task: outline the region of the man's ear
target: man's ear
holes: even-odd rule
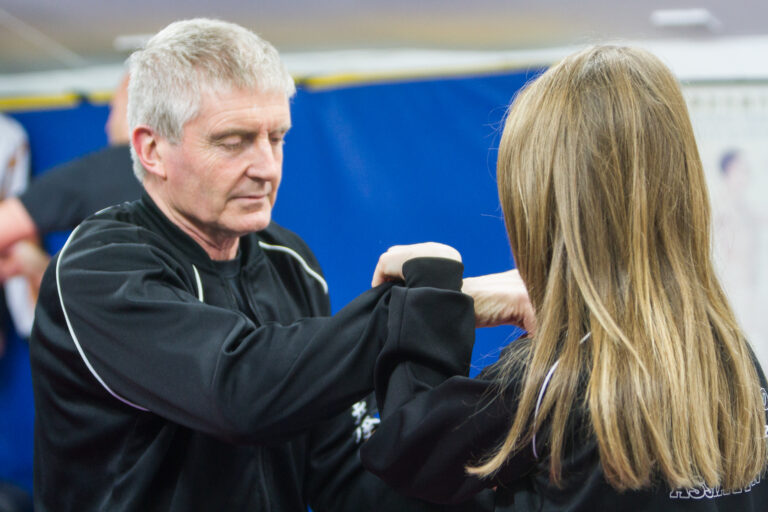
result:
[[[134,129],[131,135],[131,142],[136,153],[143,166],[147,172],[164,179],[166,176],[161,153],[159,149],[159,137],[156,132],[146,125],[137,125]]]

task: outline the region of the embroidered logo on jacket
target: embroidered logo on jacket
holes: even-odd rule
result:
[[[761,479],[759,474],[756,479],[746,487],[732,491],[725,491],[720,487],[711,488],[707,486],[703,486],[699,488],[689,489],[680,489],[671,491],[670,495],[670,499],[708,499],[717,498],[733,494],[738,494],[750,492],[753,487],[759,484]],[[761,392],[764,408],[768,412],[768,393],[765,389],[761,387]],[[768,423],[765,426],[765,437],[768,438]]]
[[[712,488],[705,486],[699,488],[674,490],[670,494],[670,499],[711,499],[729,495],[750,492],[754,486],[758,485],[761,480],[759,475],[752,483],[742,489],[738,489],[733,491],[726,491],[719,487]]]
[[[353,417],[356,427],[354,432],[356,443],[359,444],[363,441],[368,440],[373,433],[376,427],[380,422],[380,418],[372,417],[368,412],[368,406],[364,399],[352,405],[351,416]]]

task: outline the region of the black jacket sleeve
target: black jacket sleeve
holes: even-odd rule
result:
[[[389,309],[393,306],[399,311],[443,311],[471,324],[472,300],[459,292],[421,288],[412,290],[386,285],[367,291],[332,317],[305,318],[286,325],[272,322],[257,326],[241,313],[199,301],[188,269],[181,269],[177,260],[161,251],[159,244],[130,242],[136,239],[134,228],[126,227],[126,234],[112,233],[110,243],[103,243],[85,230],[81,237],[76,231],[55,261],[55,285],[43,285],[49,296],[42,300],[60,302],[60,310],[81,358],[95,378],[93,394],[106,392],[127,406],[147,410],[187,427],[238,443],[263,443],[289,438],[338,413],[373,390],[373,364],[388,334]],[[41,314],[38,332],[45,332],[48,319]]]
[[[64,323],[84,365],[95,376],[93,393],[108,393],[128,406],[150,411],[174,422],[233,442],[257,443],[288,438],[337,413],[372,390],[372,367],[386,334],[386,321],[390,298],[388,285],[365,293],[333,317],[305,318],[287,325],[272,322],[256,325],[240,312],[203,303],[197,297],[189,269],[181,269],[178,262],[151,243],[130,243],[114,233],[110,243],[100,243],[87,233],[80,237],[76,231],[54,262],[53,282],[44,283],[41,300],[58,303],[65,322],[41,314],[38,331],[44,333]]]
[[[378,424],[375,402],[372,395],[354,405],[351,409],[331,420],[324,422],[312,430],[308,493],[313,511],[356,512],[363,510],[370,512],[488,512],[503,510],[496,507],[494,494],[489,490],[478,495],[466,502],[450,506],[432,504],[421,500],[404,496],[361,466],[357,452],[361,443],[365,442],[370,433],[369,426]]]
[[[311,431],[310,477],[307,485],[312,509],[318,511],[353,511],[364,510],[373,512],[490,511],[494,510],[494,496],[489,492],[468,502],[449,507],[439,506],[398,494],[380,479],[362,468],[357,453],[359,446],[368,440],[379,422],[375,400],[370,395],[336,418],[322,423]],[[451,333],[459,339],[469,340],[470,344],[464,343],[464,349],[470,348],[474,330],[474,317],[471,308],[466,309],[467,298],[460,293],[462,267],[459,263],[444,259],[424,258],[409,263],[407,289],[397,285],[391,292],[390,315],[385,347],[401,345],[400,336],[405,333],[417,334],[423,341],[434,339],[436,333]],[[463,359],[446,363],[462,369],[467,363]]]
[[[495,372],[498,366],[487,369],[475,380],[466,377],[471,334],[448,329],[444,331],[434,330],[428,332],[405,319],[398,321],[394,310],[390,315],[390,321],[401,325],[397,344],[387,343],[378,359],[375,374],[376,393],[382,408],[382,422],[373,436],[361,449],[361,459],[365,467],[404,494],[437,503],[461,503],[483,490],[498,485],[495,479],[480,479],[466,474],[465,466],[477,462],[503,440],[514,416],[514,390],[509,390],[506,399],[496,397]],[[519,478],[533,467],[533,458],[530,450],[523,450],[510,459],[502,471],[505,482]]]

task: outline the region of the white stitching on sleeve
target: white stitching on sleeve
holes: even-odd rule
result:
[[[56,278],[57,292],[59,297],[62,310],[67,326],[68,330],[77,350],[86,366],[91,373],[108,393],[120,401],[134,408],[147,412],[150,411],[122,397],[116,393],[109,387],[95,370],[88,359],[83,350],[75,333],[67,312],[64,301],[60,279],[60,266],[65,254],[65,251],[79,229],[79,225],[70,235],[60,252],[56,264]]]

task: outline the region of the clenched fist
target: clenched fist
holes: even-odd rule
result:
[[[475,315],[477,327],[488,327],[511,324],[521,327],[531,334],[535,329],[535,315],[525,285],[516,269],[505,272],[470,278],[465,278],[462,291],[474,298]]]
[[[433,242],[427,242],[418,244],[406,245],[401,245],[390,247],[385,253],[380,256],[378,263],[374,271],[372,282],[373,287],[388,281],[404,280],[402,265],[408,260],[421,257],[432,257],[452,259],[461,263],[461,255],[457,250],[447,245]]]

